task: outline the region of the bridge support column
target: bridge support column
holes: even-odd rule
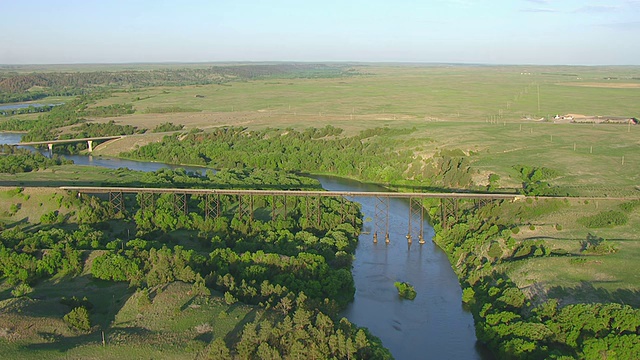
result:
[[[217,218],[221,216],[220,207],[220,194],[206,194],[204,199],[205,203],[205,219],[213,218]]]
[[[306,205],[307,221],[310,223],[315,222],[315,226],[320,226],[321,222],[321,198],[318,196],[306,196]]]
[[[141,209],[144,210],[152,210],[155,204],[155,196],[153,193],[149,192],[141,192],[143,193],[139,193],[139,204]]]
[[[48,148],[50,157],[52,157],[53,153],[52,151],[53,147],[53,144],[51,143],[49,143],[47,144]]]
[[[281,215],[284,220],[286,220],[287,216],[287,196],[285,195],[280,196],[276,195],[272,195],[271,197],[272,205],[272,212],[271,210],[272,221],[276,220],[278,215],[278,211],[281,207],[283,209],[280,215]]]
[[[425,244],[424,235],[424,208],[421,199],[412,197],[410,198],[409,211],[409,228],[407,236],[407,240],[410,245],[415,235],[418,239],[420,244]]]
[[[389,232],[389,197],[376,197],[375,209],[374,216],[374,243],[377,243],[378,238],[378,234],[384,234],[385,238],[385,242],[388,244],[390,243]]]
[[[354,207],[353,202],[345,197],[340,197],[341,207],[341,220],[343,223],[350,220],[351,224],[355,229],[356,223],[356,218],[355,214],[351,214],[354,209]]]
[[[443,198],[440,200],[441,222],[443,229],[450,229],[457,218],[458,208],[458,199],[452,198]],[[449,221],[451,216],[455,220],[453,221]]]
[[[92,146],[93,141],[92,140],[88,140],[87,142],[88,146],[88,152],[91,153],[93,149]]]
[[[124,199],[123,194],[120,190],[119,192],[109,192],[109,202],[113,209],[115,213],[122,213],[124,210]]]
[[[181,214],[188,215],[188,195],[185,193],[175,193],[173,194],[174,206],[174,211],[176,215]]]
[[[492,203],[495,200],[491,199],[475,199],[474,202],[474,206],[476,210],[481,208],[487,205]]]
[[[246,216],[250,222],[252,221],[253,211],[253,196],[251,195],[247,195],[248,199],[247,199],[242,195],[238,195],[238,213],[241,219],[245,217]]]

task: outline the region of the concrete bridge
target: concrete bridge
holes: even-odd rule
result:
[[[424,244],[424,207],[421,199],[438,199],[440,203],[440,221],[445,228],[450,226],[450,217],[457,218],[459,201],[464,200],[472,201],[474,207],[481,207],[493,201],[505,200],[512,201],[524,199],[523,195],[513,194],[464,193],[412,193],[378,192],[328,191],[284,190],[253,190],[207,189],[153,188],[127,187],[86,187],[64,186],[59,189],[85,194],[108,194],[110,204],[116,212],[123,212],[125,208],[124,194],[140,194],[140,208],[153,208],[156,194],[173,194],[174,212],[178,214],[188,214],[188,197],[194,195],[204,196],[205,206],[204,213],[206,218],[216,218],[221,216],[221,196],[233,197],[237,203],[237,212],[252,221],[254,211],[254,197],[270,197],[272,206],[272,220],[276,219],[278,213],[286,219],[287,213],[287,198],[292,197],[303,200],[308,220],[321,224],[321,197],[337,198],[341,202],[344,222],[346,214],[345,209],[352,204],[346,199],[361,197],[372,197],[376,199],[375,208],[373,241],[378,242],[378,235],[384,236],[385,242],[389,244],[389,199],[394,198],[408,199],[409,203],[409,229],[406,237],[409,245],[416,237],[420,244]]]
[[[56,140],[37,141],[31,142],[23,142],[11,144],[6,144],[12,146],[26,146],[47,145],[50,153],[52,153],[53,145],[57,144],[61,144],[83,142],[87,141],[88,147],[88,151],[92,153],[93,147],[93,141],[111,140],[116,139],[124,138],[126,135],[118,135],[116,136],[95,137],[85,138],[66,139]]]

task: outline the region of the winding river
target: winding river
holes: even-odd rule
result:
[[[415,242],[409,247],[405,237],[408,229],[409,203],[402,199],[389,199],[389,230],[391,243],[387,245],[384,241],[374,244],[370,232],[374,226],[372,222],[365,222],[365,230],[360,237],[353,266],[353,272],[356,288],[355,299],[342,314],[355,324],[369,328],[371,332],[380,338],[396,359],[490,359],[477,345],[472,315],[461,306],[461,288],[445,253],[429,240],[433,235],[433,228],[425,221],[424,225],[426,244],[421,245]],[[116,169],[122,167],[143,171],[153,171],[166,167],[175,168],[179,167],[158,163],[75,155],[67,157],[79,165],[98,166]],[[314,176],[326,190],[343,191],[387,191],[381,187],[341,178]],[[415,287],[418,296],[412,301],[400,299],[394,286],[394,281],[407,281]],[[365,219],[374,218],[375,198],[350,198],[361,203]],[[0,144],[18,142],[21,134],[0,133]],[[202,172],[203,168],[180,166],[188,171]]]

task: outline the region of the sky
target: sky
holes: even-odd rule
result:
[[[397,62],[574,65],[640,65],[640,0],[381,0],[185,0],[181,1],[143,0],[0,0],[0,64],[130,63],[143,62],[301,61],[306,62]]]

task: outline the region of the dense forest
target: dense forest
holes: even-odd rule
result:
[[[218,168],[261,168],[275,170],[304,172],[309,171],[338,175],[385,183],[406,183],[406,179],[422,179],[426,185],[441,186],[446,184],[451,188],[465,188],[471,185],[470,165],[467,157],[455,151],[442,152],[433,158],[425,159],[410,150],[397,150],[397,138],[409,134],[414,130],[381,128],[365,130],[355,136],[349,137],[341,136],[343,130],[329,125],[322,129],[310,128],[300,131],[292,129],[268,129],[261,131],[251,131],[238,127],[219,128],[205,133],[195,129],[186,136],[171,135],[166,137],[160,142],[143,146],[121,156],[134,159],[153,159],[169,163],[201,165]]]
[[[230,304],[239,301],[266,309],[265,315],[248,324],[234,342],[215,341],[209,346],[210,357],[217,359],[233,355],[264,359],[297,354],[304,348],[318,358],[360,358],[383,359],[391,357],[377,338],[337,317],[338,311],[351,301],[355,290],[350,269],[362,220],[357,205],[344,206],[345,200],[329,198],[286,198],[286,212],[274,205],[275,197],[251,197],[252,212],[239,211],[243,198],[228,196],[219,199],[221,211],[212,216],[206,210],[209,200],[205,195],[185,198],[188,213],[178,208],[173,194],[152,195],[145,194],[124,198],[127,206],[123,214],[106,201],[93,196],[71,194],[54,198],[61,208],[71,209],[65,213],[56,211],[44,214],[40,220],[41,226],[11,227],[0,232],[0,277],[14,288],[10,292],[15,298],[27,297],[43,280],[61,276],[77,277],[86,265],[94,278],[110,282],[124,282],[139,292],[148,292],[176,281],[191,284],[193,296],[208,297],[213,290],[224,295],[224,301]],[[259,185],[264,188],[316,189],[319,185],[314,180],[266,170],[250,171],[229,170],[201,175],[164,169],[154,173],[139,174],[156,187],[174,187],[189,184],[194,187]],[[66,323],[81,334],[109,330],[92,322],[95,312],[99,311],[89,299],[78,299],[69,294],[59,301],[72,304],[71,311],[63,315]],[[316,201],[322,219],[316,222],[308,201]],[[259,333],[265,340],[257,343],[253,332]],[[22,189],[18,188],[11,195],[21,197]],[[133,228],[121,222],[133,219]],[[88,255],[92,258],[90,265],[85,264]]]

